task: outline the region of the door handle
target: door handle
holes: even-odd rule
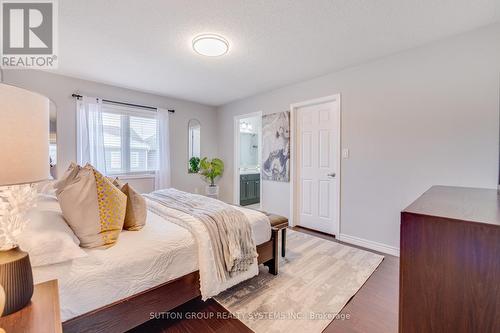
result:
[[[331,178],[335,178],[336,177],[336,173],[332,172],[334,173],[330,173],[326,175]]]

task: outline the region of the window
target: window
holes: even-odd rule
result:
[[[158,142],[156,113],[149,111],[145,111],[142,109],[118,106],[110,103],[105,103],[102,107],[102,116],[104,149],[105,153],[106,169],[108,174],[136,174],[153,173],[158,168]]]

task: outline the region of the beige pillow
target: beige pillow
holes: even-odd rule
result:
[[[127,197],[127,205],[124,225],[123,228],[132,231],[136,231],[142,229],[146,223],[147,213],[147,209],[146,202],[143,196],[136,191],[127,183],[123,184],[118,178],[113,179],[113,184],[119,188]]]
[[[89,164],[82,168],[75,174],[70,172],[68,179],[61,183],[65,187],[59,187],[57,191],[57,196],[64,216],[69,225],[80,241],[80,246],[88,248],[101,247],[108,247],[115,244],[123,227],[126,209],[127,197],[105,177]]]
[[[80,166],[73,162],[72,161],[70,165],[62,177],[58,179],[58,180],[54,182],[53,186],[56,191],[56,195],[70,182],[72,182],[80,170],[81,168]]]

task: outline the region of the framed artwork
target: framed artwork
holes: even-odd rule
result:
[[[290,178],[290,111],[286,111],[262,116],[262,180],[285,182],[289,182]]]

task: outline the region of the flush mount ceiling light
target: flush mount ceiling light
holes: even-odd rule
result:
[[[198,36],[194,38],[192,44],[194,51],[201,55],[205,56],[214,57],[221,56],[227,53],[229,49],[229,44],[227,40],[221,36],[213,34],[204,34]]]

